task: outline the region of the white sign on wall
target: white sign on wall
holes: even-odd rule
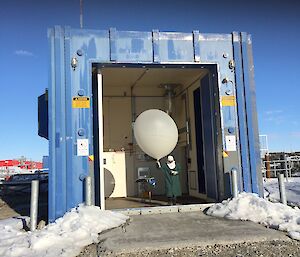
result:
[[[89,143],[88,139],[77,139],[77,156],[89,156]]]
[[[236,137],[237,136],[229,135],[225,137],[225,143],[226,151],[236,151]]]

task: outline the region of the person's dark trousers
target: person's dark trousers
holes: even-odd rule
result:
[[[176,196],[173,196],[172,200],[172,204],[175,205],[176,205],[177,201],[177,200]]]
[[[168,205],[176,205],[177,201],[177,197],[175,196],[171,197],[168,197]]]

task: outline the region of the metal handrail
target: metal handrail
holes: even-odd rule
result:
[[[274,175],[274,177],[277,177],[277,173],[283,173],[284,171],[286,179],[288,180],[288,177],[292,177],[292,171],[294,166],[294,162],[299,163],[300,161],[300,156],[290,156],[292,157],[288,157],[284,160],[278,159],[280,160],[262,160],[262,172],[264,173],[267,171],[266,164],[269,164],[269,171],[271,171]],[[282,164],[284,164],[284,168],[281,167]]]

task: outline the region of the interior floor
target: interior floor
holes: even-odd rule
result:
[[[106,209],[108,210],[117,209],[138,208],[147,207],[168,206],[168,200],[166,196],[160,195],[162,196],[153,196],[152,195],[151,200],[147,197],[139,198],[141,197],[111,198],[107,198],[105,201]],[[183,195],[177,198],[177,205],[196,204],[202,204],[207,203],[205,200],[187,195]]]

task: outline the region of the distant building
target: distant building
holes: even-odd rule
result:
[[[0,160],[0,169],[8,169],[12,167],[17,167],[24,170],[42,169],[43,167],[43,163],[41,162],[32,161],[21,159],[13,159],[11,160]]]

